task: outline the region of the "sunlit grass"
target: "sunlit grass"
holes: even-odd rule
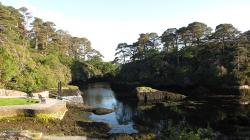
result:
[[[0,98],[0,106],[4,106],[17,105],[26,105],[38,103],[38,100],[32,99],[18,98]]]

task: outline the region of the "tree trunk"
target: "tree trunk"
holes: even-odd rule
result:
[[[36,36],[35,43],[35,49],[38,50],[38,40]]]
[[[240,67],[240,55],[238,51],[237,64],[237,69],[239,73]]]
[[[175,40],[176,50],[177,61],[177,65],[179,65],[179,56],[178,43],[178,38],[176,36]]]

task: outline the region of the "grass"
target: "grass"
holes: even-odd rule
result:
[[[0,106],[4,106],[17,105],[26,105],[38,103],[40,101],[33,99],[18,98],[0,98]]]
[[[67,86],[63,86],[62,89],[63,90],[79,90],[79,87],[78,86],[70,85],[65,85]],[[51,88],[51,90],[56,90],[57,92],[58,88]]]
[[[41,114],[37,114],[36,117],[36,119],[40,120],[42,122],[47,123],[51,120],[54,120],[53,115],[45,114],[39,113]]]

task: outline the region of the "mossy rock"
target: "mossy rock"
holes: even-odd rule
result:
[[[127,134],[113,134],[115,135],[111,135],[109,139],[112,140],[133,140],[135,139],[131,136]]]
[[[136,87],[136,92],[139,93],[154,93],[158,91],[159,90],[154,89],[150,87]]]
[[[74,90],[79,90],[79,87],[74,85],[68,85],[64,87],[61,88],[67,90],[71,90],[76,91]]]
[[[150,101],[164,100],[175,101],[184,99],[186,96],[179,94],[166,91],[162,91],[155,89],[154,89],[150,87],[138,87],[135,89],[135,93],[136,95],[138,100],[141,101],[147,102]]]

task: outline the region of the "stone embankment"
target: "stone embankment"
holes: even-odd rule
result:
[[[29,105],[24,105],[4,106],[0,106],[0,118],[10,117],[21,116],[26,116],[33,117],[41,115],[46,116],[52,118],[62,119],[67,110],[66,103],[67,102],[55,99],[53,99],[49,98],[49,91],[41,91],[43,92],[33,93],[32,94],[32,98],[39,99],[38,95],[40,95],[45,98],[45,103],[41,103]],[[29,94],[19,91],[3,89],[0,89],[0,98],[27,98]]]
[[[60,100],[54,99],[48,99],[50,98],[46,99],[46,103],[41,103],[29,105],[23,105],[5,106],[0,106],[0,118],[10,117],[21,116],[34,117],[42,115],[51,118],[62,119],[67,110],[66,103],[66,102]]]
[[[147,102],[148,101],[165,100],[174,101],[182,100],[187,97],[186,96],[179,94],[166,91],[162,91],[150,88],[151,87],[137,87],[135,90],[136,95],[139,101],[143,101]]]
[[[18,97],[26,97],[27,95],[28,94],[20,91],[10,90],[4,89],[0,89],[0,97],[3,98]]]
[[[28,95],[27,93],[20,91],[12,90],[4,89],[0,89],[0,98],[10,98],[23,97],[27,97]],[[44,91],[40,92],[32,93],[33,97],[38,98],[39,93],[42,97],[46,98],[49,98],[49,93],[50,95],[49,91]]]

